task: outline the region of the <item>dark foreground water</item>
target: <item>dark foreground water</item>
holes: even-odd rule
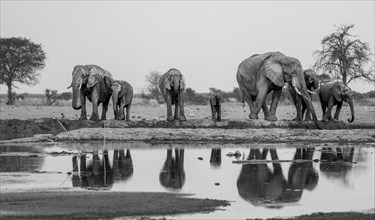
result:
[[[0,188],[2,192],[30,189],[61,188],[61,189],[72,188],[83,190],[139,191],[158,192],[188,193],[200,198],[222,199],[231,201],[231,206],[211,213],[173,216],[174,219],[234,219],[280,217],[293,216],[318,212],[363,211],[375,208],[374,145],[307,144],[291,145],[287,144],[217,145],[151,145],[139,143],[129,144],[130,143],[82,144],[77,145],[61,143],[47,146],[37,143],[25,145],[0,146]],[[241,154],[236,157],[227,155],[236,152]]]

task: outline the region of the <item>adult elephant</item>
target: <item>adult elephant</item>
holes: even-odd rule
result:
[[[295,119],[292,120],[298,121],[302,121],[305,113],[306,111],[305,120],[306,121],[310,121],[312,120],[311,116],[311,112],[309,111],[305,102],[303,102],[300,95],[296,93],[295,89],[291,87],[289,87],[289,91],[297,110],[297,115]],[[309,93],[310,98],[312,101],[312,94],[316,94],[317,92],[320,88],[319,79],[315,71],[311,69],[308,69],[303,71],[306,86]],[[302,111],[299,111],[299,107],[300,109],[302,106]]]
[[[319,94],[322,109],[323,113],[323,121],[328,122],[326,121],[332,120],[331,113],[333,106],[337,105],[335,114],[333,120],[339,120],[339,116],[342,105],[344,101],[348,103],[350,107],[351,113],[351,119],[347,119],[350,124],[354,121],[354,107],[352,99],[352,90],[347,86],[341,82],[332,81],[322,85]]]
[[[133,88],[128,82],[121,80],[113,80],[112,78],[105,76],[104,78],[106,86],[109,91],[112,95],[112,99],[114,115],[116,120],[121,120],[125,119],[126,121],[130,121],[130,110],[132,102],[133,96]],[[124,114],[124,110],[126,107],[126,115]]]
[[[107,71],[96,65],[76,65],[72,73],[72,82],[68,89],[72,88],[73,93],[73,97],[72,106],[75,110],[81,109],[81,113],[80,120],[87,120],[86,103],[86,97],[92,104],[92,114],[90,120],[99,121],[98,109],[98,105],[102,103],[102,113],[101,120],[105,120],[109,102],[111,95],[109,91],[105,86],[104,77],[105,76],[112,78],[112,74]],[[78,99],[81,102],[78,106]]]
[[[167,106],[167,121],[175,121],[173,120],[187,121],[184,113],[184,103],[183,94],[185,87],[185,81],[183,76],[179,70],[172,68],[160,77],[159,83],[159,87],[161,92],[162,93]],[[172,115],[172,105],[175,105],[175,109],[174,118]]]
[[[277,106],[282,92],[282,88],[285,83],[291,84],[296,92],[296,93],[300,95],[307,105],[307,109],[312,113],[313,120],[316,126],[319,128],[318,121],[305,83],[302,66],[299,60],[295,58],[286,56],[279,52],[271,52],[263,54],[256,54],[246,59],[239,64],[237,75],[237,81],[242,94],[243,99],[248,103],[250,110],[249,119],[258,119],[258,114],[261,108],[262,109],[266,120],[273,121],[277,121],[276,112]],[[273,91],[271,106],[269,111],[265,101],[267,94],[271,92]]]

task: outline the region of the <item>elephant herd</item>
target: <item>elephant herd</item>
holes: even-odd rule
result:
[[[243,101],[246,101],[250,109],[249,119],[258,119],[258,114],[262,108],[265,120],[277,121],[276,111],[284,85],[289,86],[289,91],[296,108],[297,116],[294,120],[299,121],[312,119],[316,126],[320,128],[312,102],[311,94],[319,93],[320,100],[323,113],[322,121],[338,120],[341,108],[344,101],[349,104],[351,112],[350,122],[354,122],[354,110],[351,89],[342,83],[333,81],[321,85],[317,75],[312,69],[304,70],[299,60],[285,55],[279,52],[270,52],[262,54],[255,54],[241,62],[238,67],[236,77],[241,93]],[[109,102],[112,96],[114,119],[130,121],[130,109],[133,97],[133,87],[124,80],[115,80],[109,72],[96,65],[76,65],[73,70],[71,87],[73,91],[72,107],[76,110],[81,110],[80,120],[86,120],[86,99],[92,102],[93,110],[90,120],[99,120],[98,107],[102,102],[102,113],[101,120],[105,120]],[[183,93],[186,86],[184,77],[179,70],[172,68],[160,77],[159,87],[167,106],[167,121],[186,121],[184,110],[184,100]],[[217,94],[210,94],[210,102],[212,119],[221,121],[221,97]],[[266,101],[267,94],[273,91],[270,108],[269,110]],[[333,119],[331,115],[332,108],[337,105]],[[172,105],[175,105],[174,115],[172,111]]]

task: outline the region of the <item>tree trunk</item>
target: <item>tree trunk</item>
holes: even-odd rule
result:
[[[13,105],[14,103],[12,95],[12,85],[11,84],[7,84],[8,88],[8,100],[6,104],[9,105]]]

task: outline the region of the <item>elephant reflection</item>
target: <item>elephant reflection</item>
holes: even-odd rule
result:
[[[171,190],[178,190],[182,188],[185,182],[184,160],[184,149],[174,149],[175,154],[173,158],[173,152],[171,148],[167,150],[167,157],[163,167],[161,171],[160,170],[159,178],[160,184],[164,187]]]
[[[213,148],[211,151],[210,161],[211,167],[218,168],[216,167],[220,167],[222,161],[221,156],[221,149],[219,148]]]
[[[304,188],[312,190],[317,185],[318,179],[317,171],[316,173],[312,167],[312,161],[308,162],[296,162],[292,163],[289,169],[287,181],[284,177],[282,168],[280,163],[274,162],[272,163],[273,171],[268,167],[266,163],[247,164],[243,165],[237,181],[237,186],[239,194],[242,198],[256,206],[281,207],[277,204],[284,203],[298,202],[301,198],[302,194]],[[259,149],[255,148],[250,150],[248,160],[265,160],[269,150],[271,155],[271,160],[279,160],[276,149],[263,149],[262,153]],[[308,160],[312,160],[314,151],[310,149],[297,149],[294,158],[296,160],[301,159]]]
[[[113,159],[113,173],[114,181],[125,181],[129,179],[133,174],[134,170],[133,169],[133,163],[129,148],[126,151],[126,155],[123,149],[121,150],[114,150]]]
[[[92,160],[87,166],[86,155],[85,153],[78,158],[77,156],[73,156],[72,163],[73,161],[73,178],[72,176],[73,187],[80,187],[90,189],[107,189],[112,187],[115,181],[127,180],[133,173],[133,165],[131,155],[128,149],[125,156],[124,150],[115,150],[113,156],[113,167],[111,167],[108,154],[108,151],[104,150],[102,158],[99,157],[99,152],[94,150]],[[78,160],[80,164],[78,172]]]
[[[74,187],[81,187],[91,189],[102,189],[111,188],[113,184],[113,172],[110,165],[108,155],[108,151],[103,151],[102,159],[100,159],[98,151],[94,151],[93,154],[92,161],[87,166],[86,158],[86,154],[80,155],[80,175],[78,175],[78,168],[77,164],[78,164],[77,156],[73,156],[73,172],[74,172],[72,181]]]
[[[323,147],[322,150],[321,156],[320,171],[324,174],[329,177],[343,179],[345,182],[345,179],[347,175],[352,168],[353,159],[354,153],[354,147],[338,147],[334,148],[328,147]]]

